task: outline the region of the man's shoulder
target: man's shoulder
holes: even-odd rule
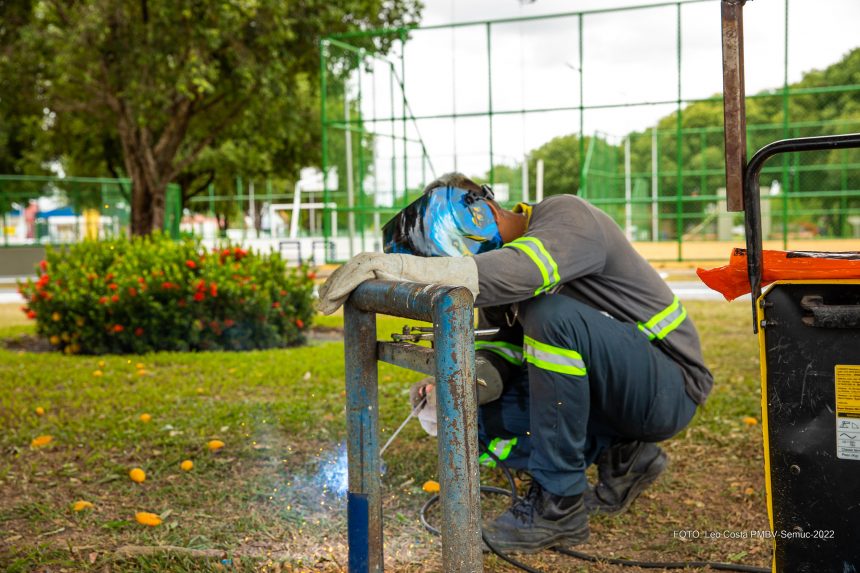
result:
[[[600,211],[583,199],[575,195],[567,194],[549,196],[534,207],[532,222],[540,221],[553,226],[560,224],[571,225],[587,225],[596,223],[597,215]]]

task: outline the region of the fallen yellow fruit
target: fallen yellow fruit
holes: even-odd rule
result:
[[[144,423],[148,423],[152,420],[152,416],[148,413],[144,413],[139,416],[140,421]]]
[[[93,376],[96,377],[101,377],[103,376],[103,372],[100,370],[96,370],[93,372]]]
[[[93,508],[93,504],[88,501],[79,500],[73,504],[72,508],[75,512],[79,512],[84,510]]]
[[[31,441],[31,447],[42,447],[47,445],[53,441],[53,437],[49,435],[42,435],[35,438]]]
[[[209,451],[215,451],[219,450],[225,446],[224,442],[219,440],[212,440],[207,443],[207,447],[211,450]]]
[[[100,368],[104,368],[106,364],[104,360],[98,362],[99,369]]]
[[[141,483],[145,481],[146,477],[145,473],[142,469],[138,468],[134,468],[129,472],[129,476],[131,480],[137,483]]]
[[[145,376],[147,373],[147,371],[143,369],[140,369],[136,371],[139,376]]]
[[[192,461],[190,460],[185,460],[181,462],[180,466],[183,471],[189,471],[193,469],[194,465]]]
[[[145,367],[146,366],[142,363],[136,363],[135,367],[138,369],[144,369]]]
[[[60,337],[56,335],[52,335],[49,339],[50,344],[56,346],[60,344]]]
[[[440,484],[433,480],[428,480],[423,484],[422,488],[425,492],[430,493],[438,493],[440,490]]]
[[[40,407],[36,407],[35,410],[36,415],[41,416],[42,416],[45,414],[45,410],[43,407],[39,406]]]
[[[152,513],[146,512],[136,512],[135,517],[137,522],[143,525],[152,526],[159,526],[162,522],[161,518],[157,515]]]
[[[752,425],[757,425],[758,422],[756,418],[748,416],[743,418],[743,422],[747,425],[754,426]]]

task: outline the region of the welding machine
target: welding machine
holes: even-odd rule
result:
[[[762,236],[758,177],[765,162],[776,154],[840,149],[860,147],[860,134],[800,138],[778,141],[763,147],[746,163],[746,138],[743,60],[743,0],[722,0],[724,98],[727,195],[729,211],[744,211],[747,248],[747,264],[753,307],[753,328],[759,335],[761,362],[762,423],[768,510],[774,551],[772,570],[781,573],[860,572],[860,279],[775,281],[762,295]],[[794,257],[860,258],[860,253],[789,253]]]

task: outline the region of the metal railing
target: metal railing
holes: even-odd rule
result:
[[[436,376],[438,431],[438,467],[441,489],[442,523],[442,571],[463,573],[482,571],[482,554],[479,491],[477,400],[475,386],[473,298],[466,288],[388,281],[368,281],[359,286],[346,302],[344,337],[346,360],[347,438],[349,471],[348,514],[349,572],[383,572],[383,535],[380,490],[380,457],[378,399],[378,360]],[[429,348],[405,342],[376,341],[376,313],[432,322],[434,331],[434,348]]]

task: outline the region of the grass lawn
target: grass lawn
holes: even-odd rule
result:
[[[302,348],[244,353],[164,353],[141,356],[83,357],[21,350],[10,343],[34,333],[15,305],[1,305],[0,314],[0,426],[0,571],[346,571],[345,503],[323,489],[316,475],[326,469],[345,433],[342,342],[317,340]],[[706,358],[716,377],[716,390],[691,427],[664,445],[672,459],[669,471],[623,516],[592,518],[592,540],[580,550],[600,556],[660,560],[718,560],[768,566],[770,543],[753,539],[683,539],[672,533],[679,530],[743,531],[767,529],[760,429],[744,417],[760,418],[757,344],[750,327],[748,303],[689,302],[687,306],[702,335]],[[390,448],[385,459],[386,570],[393,571],[440,571],[438,540],[423,532],[417,513],[426,496],[420,485],[436,477],[436,443],[413,422]],[[422,375],[383,364],[380,368],[381,426],[390,433],[408,413],[407,387]],[[550,552],[522,559],[547,571],[637,571],[605,565],[588,565]],[[408,321],[404,319],[379,318],[380,336],[386,338]],[[150,527],[135,522],[140,510],[161,515],[162,525]],[[516,571],[496,558],[485,558],[487,571]],[[342,317],[320,317],[316,324],[331,328],[342,327]],[[146,481],[135,484],[128,475],[132,467],[145,470]],[[71,506],[78,500],[91,502],[94,507],[76,513]],[[225,446],[215,453],[206,448],[209,440],[222,440]],[[52,435],[50,444],[32,448],[32,439]],[[492,470],[481,470],[487,483],[501,480]],[[176,546],[184,551],[151,551],[154,546]],[[186,458],[195,464],[191,472],[179,469]]]

